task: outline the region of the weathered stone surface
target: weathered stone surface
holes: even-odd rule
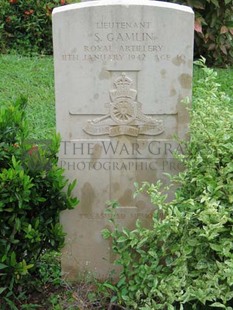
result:
[[[63,213],[61,220],[67,234],[66,242],[62,262],[63,270],[71,280],[84,271],[90,271],[100,278],[105,278],[112,267],[113,257],[109,249],[111,244],[101,238],[101,230],[109,226],[108,217],[104,212],[107,201],[117,199],[122,206],[118,212],[118,219],[122,224],[132,228],[136,219],[140,218],[148,224],[153,208],[143,195],[133,201],[134,182],[165,180],[163,172],[176,173],[182,168],[172,155],[175,150],[182,151],[180,146],[174,139],[174,134],[183,139],[187,134],[189,121],[187,112],[181,101],[186,97],[191,97],[193,44],[193,13],[191,9],[183,6],[147,0],[143,1],[137,0],[103,0],[70,5],[55,9],[53,13],[53,27],[55,74],[57,130],[61,133],[62,139],[60,154],[60,163],[65,169],[66,176],[70,179],[78,178],[77,196],[80,200],[79,206],[74,210]]]

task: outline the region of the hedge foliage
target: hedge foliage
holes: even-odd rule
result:
[[[195,57],[198,58],[201,56],[205,57],[209,65],[215,65],[220,66],[233,65],[233,1],[231,0],[169,0],[166,2],[171,2],[190,6],[194,9],[195,15]]]
[[[113,202],[109,211],[112,216],[113,230],[105,229],[102,234],[106,238],[112,238],[113,250],[117,255],[116,264],[122,267],[118,284],[104,283],[101,287],[112,291],[112,302],[123,305],[124,309],[151,310],[195,310],[220,309],[233,310],[233,216],[233,119],[232,108],[228,97],[219,91],[219,86],[216,82],[216,72],[210,69],[204,68],[205,78],[199,80],[198,88],[194,88],[195,108],[191,111],[190,141],[186,143],[186,154],[179,156],[187,169],[171,180],[178,185],[174,200],[168,202],[159,182],[155,184],[144,183],[142,187],[137,185],[136,194],[147,193],[155,207],[155,211],[152,219],[152,228],[145,228],[138,220],[134,230],[122,229],[115,218],[115,209],[119,204]]]
[[[52,28],[51,15],[53,8],[73,2],[70,0],[18,0],[0,0],[0,50],[3,54],[9,50],[28,55],[37,54],[52,54]]]
[[[27,125],[24,118],[26,100],[22,98],[14,104],[1,105],[0,110],[0,227],[0,302],[2,310],[7,305],[14,309],[14,303],[21,294],[29,289],[30,285],[33,285],[34,279],[39,280],[39,275],[38,271],[41,257],[47,252],[53,250],[58,250],[63,246],[64,240],[64,233],[59,222],[59,215],[62,210],[73,208],[77,203],[77,199],[71,197],[71,192],[76,183],[68,184],[63,175],[63,170],[57,166],[57,154],[59,143],[57,136],[48,143],[43,142],[43,145],[36,145],[27,140]]]

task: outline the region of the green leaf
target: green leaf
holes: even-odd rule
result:
[[[10,262],[12,267],[14,267],[16,264],[16,255],[14,251],[13,253],[12,251],[11,256]]]
[[[0,263],[0,270],[7,268],[8,266],[4,264]]]
[[[205,7],[204,3],[203,3],[200,1],[195,0],[194,2],[193,0],[193,4],[192,4],[194,8],[200,9],[204,9]]]
[[[211,250],[212,248],[213,250],[218,252],[222,252],[222,245],[218,245],[216,244],[210,243]]]
[[[113,303],[117,301],[117,296],[116,295],[111,298],[111,303]]]
[[[216,303],[211,304],[211,307],[214,307],[226,309],[226,308],[223,304],[219,302],[214,302]]]
[[[73,190],[75,187],[77,183],[77,182],[76,178],[73,182],[68,185],[68,188],[67,193],[69,197],[71,195]]]
[[[13,156],[12,159],[12,163],[14,168],[18,167],[17,166],[17,162],[15,156]]]
[[[108,229],[103,229],[101,233],[103,238],[105,239],[109,239],[107,238],[111,237],[111,231]]]
[[[13,301],[8,298],[5,297],[4,299],[5,299],[10,307],[11,310],[18,310],[18,309],[15,305]]]
[[[227,23],[225,23],[227,27],[232,28],[233,26],[233,21],[229,21],[231,20],[227,21],[225,22]],[[231,1],[233,0],[229,0]]]
[[[1,294],[8,288],[5,287],[0,287],[0,294]]]
[[[215,6],[219,8],[220,7],[218,1],[219,0],[211,0],[211,1]]]
[[[121,278],[120,279],[118,283],[117,282],[117,287],[119,287],[123,285],[124,284],[125,286],[126,281],[126,277],[125,276]]]
[[[103,283],[103,286],[108,288],[112,290],[112,291],[116,291],[116,290],[115,286],[107,282]]]
[[[120,237],[116,240],[119,244],[120,243],[125,242],[127,239],[128,238],[124,236],[122,236]]]

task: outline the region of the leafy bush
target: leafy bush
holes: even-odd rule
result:
[[[115,285],[107,284],[108,289],[112,288],[113,296],[112,300],[131,309],[149,310],[154,309],[208,309],[214,307],[221,309],[233,309],[233,198],[233,115],[229,105],[229,100],[224,93],[218,91],[218,85],[215,81],[216,75],[213,70],[204,68],[205,77],[199,81],[198,87],[194,89],[194,109],[191,113],[192,120],[190,129],[191,135],[190,141],[186,145],[186,154],[180,157],[187,169],[172,180],[180,186],[173,201],[167,203],[166,196],[160,189],[161,184],[150,184],[144,183],[141,188],[137,187],[136,193],[147,192],[156,208],[153,217],[153,229],[143,228],[139,221],[133,231],[118,228],[113,211],[117,206],[114,202],[109,210],[113,213],[112,221],[115,225],[114,231],[104,230],[102,235],[106,238],[113,238],[113,250],[119,255],[115,263],[122,266],[119,282]]]
[[[197,57],[204,56],[207,60],[208,64],[222,66],[233,64],[233,4],[232,0],[171,0],[170,2],[187,5],[193,7],[195,14],[195,56]]]
[[[35,53],[44,54],[52,54],[52,32],[51,13],[54,7],[71,3],[71,0],[26,0],[0,0],[0,51],[5,52],[9,50],[14,50],[22,54],[31,54]]]
[[[40,260],[47,251],[54,250],[58,250],[63,246],[64,240],[64,233],[59,222],[59,215],[62,210],[73,208],[77,203],[77,199],[71,197],[71,192],[76,183],[67,185],[67,181],[63,178],[63,170],[57,166],[57,153],[59,145],[59,139],[56,137],[46,145],[43,146],[33,145],[26,140],[27,136],[27,125],[24,119],[24,113],[26,100],[22,98],[13,105],[0,106],[0,216],[0,291],[1,309],[5,309],[7,303],[13,310],[15,299],[32,285],[34,280],[38,281],[41,267]],[[67,190],[63,191],[66,186]]]

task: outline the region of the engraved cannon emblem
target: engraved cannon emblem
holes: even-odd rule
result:
[[[159,135],[164,131],[164,127],[163,120],[158,120],[146,115],[142,111],[142,104],[136,101],[137,94],[137,90],[132,88],[133,81],[123,72],[114,82],[114,88],[109,91],[111,101],[108,105],[109,112],[105,115],[101,117],[91,120],[89,120],[83,129],[87,134],[92,135],[104,135],[115,136],[122,135],[137,136],[141,134],[146,135]]]

